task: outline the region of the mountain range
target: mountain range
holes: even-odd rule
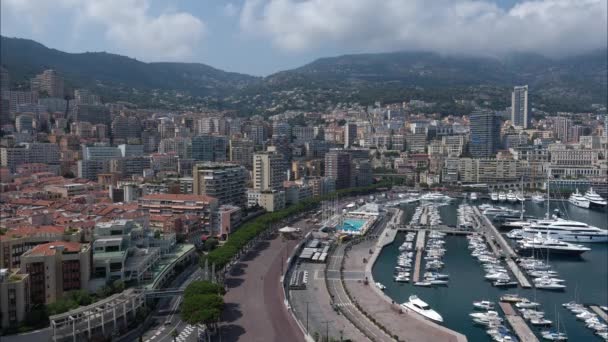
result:
[[[533,54],[515,54],[502,58],[494,58],[459,56],[446,56],[425,52],[403,52],[347,55],[319,59],[301,67],[276,73],[265,77],[257,77],[244,74],[223,71],[201,63],[147,63],[128,57],[102,52],[68,53],[49,48],[37,42],[25,39],[1,37],[0,62],[10,71],[12,85],[26,85],[29,79],[46,68],[54,68],[64,75],[67,86],[71,88],[92,88],[110,100],[121,99],[125,92],[130,93],[135,89],[139,92],[183,92],[194,97],[212,97],[219,101],[223,98],[249,94],[272,92],[295,89],[330,89],[335,88],[382,93],[383,89],[409,88],[434,90],[486,86],[508,88],[520,84],[529,84],[532,92],[540,99],[551,101],[573,101],[583,104],[600,103],[605,104],[608,91],[608,50],[604,49],[562,59],[553,59]]]

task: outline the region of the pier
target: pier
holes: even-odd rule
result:
[[[531,284],[519,266],[513,259],[518,257],[518,256],[511,246],[487,217],[480,212],[478,208],[474,206],[473,208],[480,232],[485,238],[487,243],[496,257],[504,257],[507,265],[511,272],[515,277],[522,288],[532,288]]]
[[[422,256],[424,250],[425,244],[426,230],[420,230],[417,235],[416,246],[415,244],[416,254],[413,277],[412,278],[412,282],[418,282],[420,278],[420,271]]]
[[[527,278],[513,259],[507,257],[506,261],[507,265],[519,283],[522,288],[531,288],[532,286]]]
[[[473,208],[475,213],[480,219],[481,227],[479,228],[483,227],[485,231],[487,231],[500,246],[502,251],[503,256],[512,258],[517,257],[517,253],[516,253],[511,246],[500,233],[497,229],[487,217],[480,212],[478,208],[474,206]]]
[[[608,322],[608,316],[600,307],[593,305],[590,306],[591,311],[592,310],[606,322]]]
[[[499,305],[504,313],[506,318],[510,325],[521,342],[537,342],[539,341],[522,317],[514,310],[511,304],[503,302],[499,302]]]

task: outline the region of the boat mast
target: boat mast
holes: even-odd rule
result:
[[[550,171],[551,170],[547,169],[547,180],[546,184],[547,192],[546,211],[546,219],[549,219],[550,207]]]

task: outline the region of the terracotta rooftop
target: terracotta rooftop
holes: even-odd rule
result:
[[[209,202],[215,200],[215,198],[210,196],[204,195],[180,194],[150,194],[152,195],[147,195],[141,198],[143,200],[155,200],[178,201],[202,201]]]
[[[65,252],[77,252],[81,250],[82,244],[77,242],[57,241],[47,243],[38,245],[31,249],[28,253],[28,255],[35,256],[46,256],[55,255],[56,251],[56,247],[63,246]]]

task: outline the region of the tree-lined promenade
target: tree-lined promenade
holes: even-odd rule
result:
[[[256,218],[240,227],[237,231],[230,235],[227,242],[209,253],[206,257],[210,264],[215,264],[216,270],[220,270],[231,262],[247,245],[250,242],[267,230],[274,224],[292,216],[311,210],[324,201],[338,197],[343,197],[373,193],[380,188],[391,187],[390,181],[381,181],[369,186],[345,189],[339,190],[335,192],[314,198],[302,201],[297,204],[275,212],[270,212]]]

